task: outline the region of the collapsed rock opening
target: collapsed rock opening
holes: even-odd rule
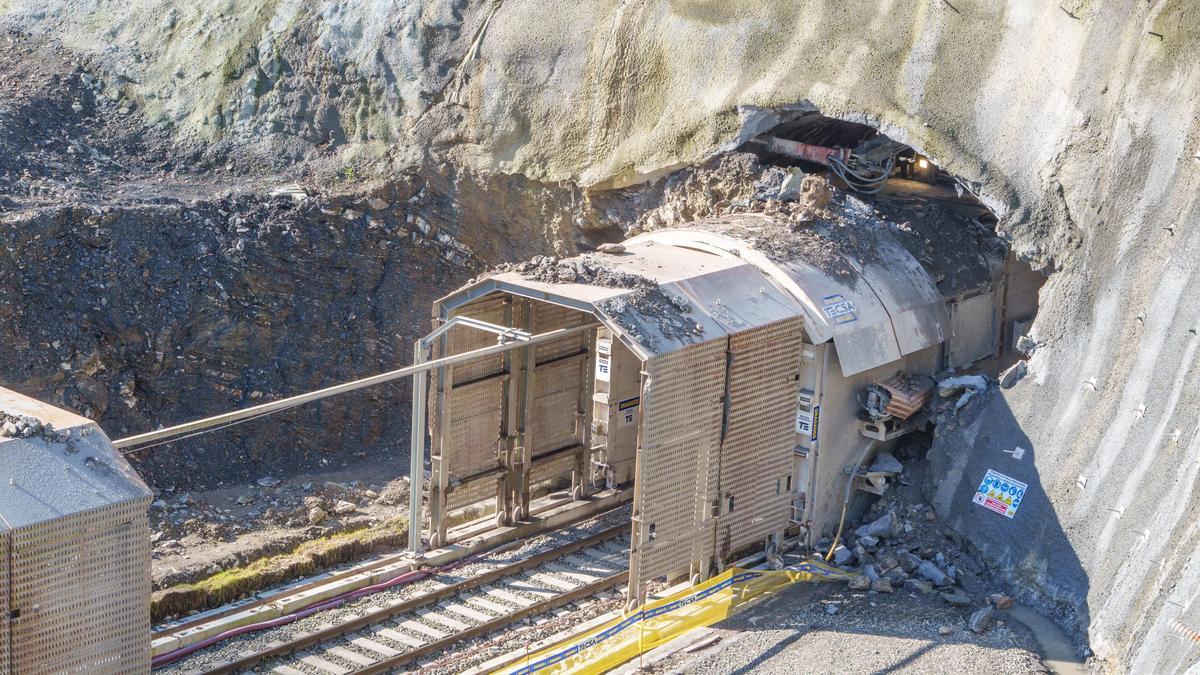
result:
[[[736,151],[753,154],[761,165],[787,169],[785,174],[776,173],[768,183],[778,182],[779,199],[796,199],[802,204],[799,221],[814,220],[831,203],[830,191],[808,176],[826,176],[831,184],[845,193],[835,202],[848,214],[851,227],[838,243],[842,249],[856,248],[864,237],[853,230],[863,228],[865,219],[854,216],[871,211],[879,219],[894,223],[905,244],[933,274],[941,290],[953,293],[988,285],[977,258],[1002,250],[1002,268],[996,276],[994,305],[1000,313],[997,333],[978,338],[996,345],[993,369],[1009,366],[1032,351],[1037,341],[1028,335],[1037,312],[1038,294],[1047,277],[1013,252],[997,232],[998,218],[978,197],[981,185],[951,174],[916,149],[893,140],[874,127],[812,112],[790,119],[743,143]],[[961,327],[984,322],[986,309],[977,294],[967,293],[951,307]],[[847,169],[861,177],[865,173],[877,180],[869,185],[846,173]]]

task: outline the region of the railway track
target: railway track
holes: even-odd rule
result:
[[[561,608],[622,585],[627,578],[628,525],[621,525],[466,576],[438,575],[422,594],[403,598],[365,599],[354,611],[281,640],[270,642],[226,660],[210,659],[200,667],[183,665],[177,672],[238,673],[252,670],[290,675],[344,675],[388,672],[435,658],[437,654],[468,641],[480,641],[525,621],[543,621]]]

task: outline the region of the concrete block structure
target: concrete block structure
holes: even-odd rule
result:
[[[0,673],[149,673],[150,611],[150,546],[147,510],[153,495],[94,422],[5,389],[0,389],[0,416],[7,427],[0,437]]]

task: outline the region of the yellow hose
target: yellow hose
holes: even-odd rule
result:
[[[858,458],[854,466],[854,470],[847,479],[842,509],[838,529],[832,544],[824,559],[827,562],[831,560],[842,535],[850,497],[852,491],[851,487],[856,474],[865,459],[878,444],[877,440],[871,440],[864,449]]]
[[[828,562],[832,560],[834,552],[838,545],[842,534],[848,505],[848,501],[844,501],[838,529],[832,544],[828,552],[825,557],[825,561]]]

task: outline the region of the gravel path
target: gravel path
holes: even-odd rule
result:
[[[843,585],[823,585],[799,585],[714,627],[720,642],[698,653],[679,653],[643,668],[646,672],[717,673],[776,673],[787,675],[802,673],[1036,673],[1047,672],[1039,659],[1033,633],[1014,620],[999,615],[984,635],[975,634],[966,627],[971,608],[950,608],[937,597],[910,593],[880,594],[848,591]],[[838,608],[832,615],[828,607]]]

